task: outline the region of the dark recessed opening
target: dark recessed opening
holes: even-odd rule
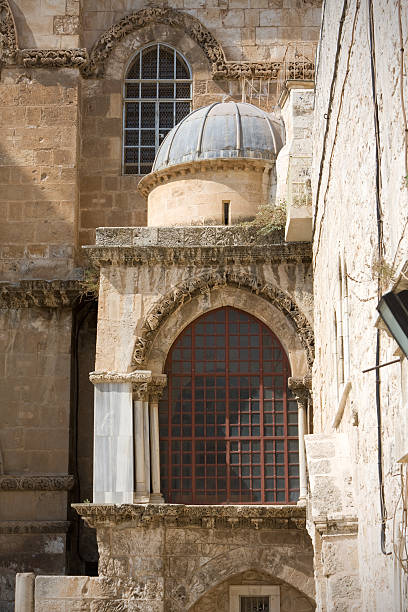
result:
[[[230,223],[230,202],[228,201],[224,201],[223,204],[223,219],[224,225],[229,225]]]

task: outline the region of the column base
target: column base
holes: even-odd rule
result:
[[[159,504],[164,504],[164,498],[162,494],[160,493],[152,493],[150,496],[150,503]]]
[[[133,497],[133,503],[142,504],[149,503],[150,499],[150,495],[146,492],[134,492]]]
[[[306,507],[307,503],[306,497],[301,497],[297,502],[297,506],[302,507]]]

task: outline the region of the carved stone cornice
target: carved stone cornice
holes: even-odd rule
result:
[[[72,489],[75,483],[75,477],[72,475],[66,474],[68,475],[0,475],[0,491],[23,491],[27,490],[44,491],[68,491]]]
[[[2,63],[6,61],[10,62],[14,61],[18,49],[17,32],[12,12],[10,8],[8,0],[0,0],[0,68]]]
[[[18,283],[0,282],[0,308],[8,308],[13,309],[35,307],[48,307],[52,308],[71,307],[83,292],[81,281],[73,280],[55,280],[51,281],[41,280],[23,280]]]
[[[218,270],[209,270],[202,274],[191,278],[177,285],[167,294],[155,303],[148,312],[142,325],[140,334],[135,341],[132,363],[135,367],[141,367],[145,362],[151,345],[161,325],[177,308],[197,295],[209,292],[215,288],[230,285],[255,293],[271,303],[285,315],[293,324],[305,351],[309,367],[311,368],[314,357],[314,336],[312,328],[306,317],[289,295],[276,286],[258,279],[255,275],[226,269]]]
[[[206,529],[220,528],[225,529],[287,529],[304,530],[306,526],[306,512],[304,508],[295,505],[281,506],[232,506],[191,506],[179,504],[115,505],[85,504],[73,504],[72,506],[85,521],[87,525],[94,528],[114,526],[126,522],[131,522],[134,527],[160,526],[159,525],[174,527],[200,527]]]
[[[231,158],[209,159],[196,160],[180,164],[176,164],[146,175],[138,183],[137,188],[142,195],[146,198],[153,189],[172,180],[198,174],[207,171],[243,171],[264,172],[266,167],[271,167],[275,164],[275,160],[255,159],[243,158]]]
[[[47,533],[45,534],[54,533],[63,534],[67,533],[71,525],[70,521],[0,521],[0,534],[40,534]]]
[[[314,519],[314,523],[318,532],[323,537],[337,536],[341,535],[350,536],[357,536],[358,532],[358,518],[353,516],[346,516],[333,518],[323,517]]]
[[[137,266],[143,264],[152,265],[157,264],[168,266],[175,264],[186,266],[209,267],[216,263],[218,267],[225,267],[229,265],[239,264],[246,265],[266,262],[271,263],[310,263],[311,248],[309,243],[287,243],[271,245],[266,248],[260,245],[252,246],[209,246],[205,245],[201,246],[183,247],[178,245],[172,246],[129,247],[121,246],[102,247],[94,246],[84,247],[93,265],[103,267],[112,266]]]
[[[107,383],[126,383],[130,384],[147,383],[151,381],[151,371],[145,370],[137,370],[127,373],[111,371],[94,371],[89,374],[89,380],[93,385]]]
[[[153,376],[151,382],[148,387],[149,398],[154,402],[158,402],[163,392],[163,391],[167,384],[167,375],[163,374],[164,375],[159,375]]]
[[[89,62],[88,50],[84,48],[74,48],[72,49],[25,49],[20,52],[21,62],[26,67],[59,68],[81,68]]]

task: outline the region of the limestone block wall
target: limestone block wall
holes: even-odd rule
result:
[[[406,410],[401,401],[401,373],[399,363],[380,369],[382,462],[384,477],[384,501],[387,514],[384,551],[388,556],[381,551],[381,525],[375,373],[361,371],[376,364],[376,307],[380,293],[392,287],[390,275],[397,275],[406,258],[405,222],[408,206],[408,193],[401,179],[405,176],[404,125],[402,110],[400,50],[407,38],[407,14],[403,8],[401,15],[402,43],[399,34],[399,2],[373,2],[374,36],[376,60],[375,85],[378,100],[381,186],[380,200],[383,234],[381,246],[384,259],[379,264],[375,181],[376,177],[376,150],[370,57],[369,38],[368,3],[327,3],[316,86],[313,189],[315,198],[314,267],[316,358],[314,369],[314,432],[341,432],[347,435],[351,447],[350,465],[358,523],[359,575],[363,610],[394,609],[401,597],[397,579],[394,583],[393,526],[400,519],[393,519],[399,496],[397,453],[395,447],[396,432],[406,425]],[[395,359],[396,344],[380,331],[380,364]],[[341,372],[349,354],[349,380],[341,381]],[[340,299],[340,284],[346,288],[347,299]],[[336,344],[335,324],[343,330]],[[348,597],[348,587],[344,585],[343,597]],[[341,336],[343,341],[344,360],[341,355]],[[348,318],[348,332],[343,324]],[[387,275],[387,264],[393,273]],[[402,85],[406,92],[405,75]],[[321,601],[319,609],[326,609]]]
[[[66,546],[68,490],[74,485],[74,479],[69,474],[70,357],[71,335],[71,312],[66,310],[31,308],[1,309],[0,330],[1,346],[0,369],[1,411],[0,452],[1,456],[0,477],[0,608],[6,611],[13,610],[14,577],[16,571],[34,571],[38,573],[64,573],[66,569]]]
[[[77,71],[69,69],[56,71],[3,68],[0,83],[0,206],[2,221],[0,232],[1,254],[0,272],[2,280],[18,280],[22,278],[69,278],[72,273],[77,242],[78,197],[77,182],[78,115],[79,77]]]
[[[15,0],[12,4],[13,15],[21,48],[46,48],[67,49],[81,46],[81,0],[46,0],[40,4],[26,0]]]

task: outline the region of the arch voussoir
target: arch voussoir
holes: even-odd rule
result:
[[[198,295],[207,293],[224,286],[233,286],[262,297],[283,313],[288,320],[292,323],[305,351],[309,369],[311,369],[314,358],[314,336],[312,328],[306,317],[295,302],[286,292],[270,283],[259,280],[255,275],[227,270],[219,271],[213,270],[184,281],[175,287],[154,304],[146,315],[141,327],[141,333],[136,339],[132,359],[132,366],[136,368],[144,368],[150,348],[160,328],[170,315],[183,305]]]

